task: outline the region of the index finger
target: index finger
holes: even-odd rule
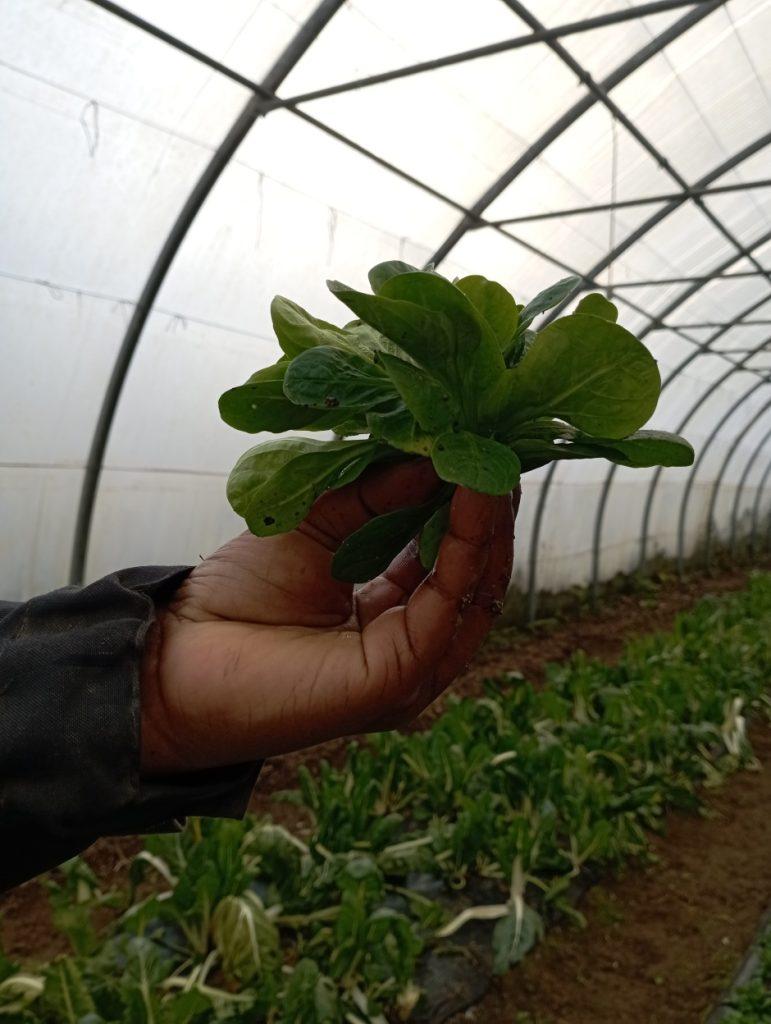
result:
[[[450,642],[457,628],[459,615],[465,601],[475,590],[487,562],[496,509],[496,498],[458,487],[452,500],[449,526],[440,546],[435,568],[415,590],[406,605],[389,609],[367,625],[361,635],[369,664],[376,664],[376,654],[386,651],[395,653],[401,677],[400,683],[408,689],[414,684],[429,681],[435,665]]]
[[[298,528],[334,551],[349,536],[372,518],[401,508],[423,504],[433,496],[442,484],[428,459],[420,459],[370,466],[358,480],[338,490],[328,491],[317,500],[305,520]]]

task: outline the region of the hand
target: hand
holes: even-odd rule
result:
[[[309,746],[336,737],[393,728],[408,722],[429,705],[470,661],[500,611],[511,573],[514,517],[520,493],[495,499],[458,487],[452,500],[450,522],[433,571],[425,574],[414,542],[378,577],[357,590],[331,577],[331,559],[342,540],[373,516],[428,500],[440,485],[428,460],[369,469],[355,484],[324,494],[298,529],[277,537],[259,538],[244,532],[195,568],[153,627],[142,670],[142,769],[145,774],[177,772],[251,761]]]

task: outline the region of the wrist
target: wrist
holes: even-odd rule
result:
[[[185,770],[176,752],[161,684],[162,653],[169,612],[162,608],[148,630],[139,675],[140,707],[140,724],[139,747],[140,775],[145,776],[167,774]]]

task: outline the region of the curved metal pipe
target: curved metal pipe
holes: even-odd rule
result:
[[[534,621],[537,610],[537,549],[546,502],[558,464],[554,462],[544,480],[539,495],[531,537],[529,557],[528,622]],[[605,511],[611,484],[619,467],[614,464],[609,467],[603,486],[594,525],[590,590],[590,601],[592,605],[596,603],[599,579],[600,542]],[[661,391],[671,384],[688,365],[701,355],[711,354],[711,345],[759,306],[770,301],[765,297],[750,306],[691,352],[663,381]],[[643,567],[646,555],[647,531],[656,488],[663,469],[657,466],[650,485],[643,514],[643,526],[641,538],[641,565]],[[699,405],[709,397],[732,373],[741,368],[771,340],[767,339],[760,347],[751,350],[707,391],[678,427],[677,432],[682,430]],[[771,239],[771,232],[754,244],[760,245]],[[653,329],[649,326],[638,335],[642,339]],[[731,257],[728,263],[734,263],[741,258],[738,254]]]
[[[435,252],[430,262],[436,265],[442,262],[467,232],[474,227],[476,220],[505,189],[550,145],[599,100],[596,94],[588,92],[549,127],[483,194],[460,221]],[[634,54],[599,83],[599,88],[605,92],[610,91],[663,49],[720,6],[725,0],[712,0],[701,4],[676,21],[667,29]],[[592,79],[584,72],[583,81],[588,87]]]
[[[544,515],[546,499],[558,463],[556,461],[551,463],[542,483],[536,508],[531,533],[528,562],[529,566],[527,612],[527,621],[532,624],[536,617],[537,609],[537,568],[540,532]]]
[[[763,492],[767,482],[771,476],[771,460],[770,460],[760,480],[753,507],[752,523],[749,548],[751,557],[755,557],[757,549],[756,544],[760,515],[760,509]]]
[[[688,193],[684,191],[682,197],[665,205],[616,246],[584,276],[588,279],[593,279],[623,253],[684,203],[688,198]],[[609,491],[616,474],[616,466],[611,466],[603,486],[598,505],[593,532],[592,567],[590,586],[590,598],[593,604],[596,600],[599,577],[599,566],[602,532]],[[707,174],[694,185],[693,189],[704,188],[771,143],[771,131],[738,152]],[[692,284],[649,323],[639,336],[643,338],[675,310],[706,285],[709,278]],[[716,268],[711,277],[721,274],[730,266],[771,238],[768,233],[747,247],[743,247]],[[547,318],[547,323],[552,321],[568,303],[563,301]],[[744,315],[769,301],[767,297],[752,306]],[[715,341],[726,329],[722,330],[709,341]],[[640,544],[645,549],[645,539]],[[549,479],[547,489],[552,485]],[[646,559],[643,553],[642,563]]]
[[[767,338],[746,354],[737,365],[715,380],[695,402],[677,426],[674,432],[679,433],[687,426],[693,416],[709,397],[734,373],[745,368],[747,362],[766,347],[771,342],[771,338]],[[654,499],[660,478],[663,471],[662,467],[656,467],[649,488],[643,512],[643,519],[641,535],[641,556],[640,567],[644,567],[644,561],[647,557],[647,541]]]
[[[151,270],[130,320],[108,382],[89,451],[80,497],[74,535],[69,583],[82,583],[96,494],[110,432],[128,371],[153,304],[175,257],[197,214],[227,165],[257,119],[262,115],[266,100],[257,94],[248,101],[213,155],[191,192],[177,217]],[[330,20],[343,4],[344,0],[321,0],[263,79],[262,87],[272,93],[277,89]]]
[[[601,538],[609,492],[618,469],[617,465],[610,465],[602,489],[595,518],[593,533],[592,571],[590,591],[593,602],[596,598],[600,569]],[[714,343],[728,331],[769,301],[769,297],[763,297],[751,304],[729,322],[723,325],[670,372],[662,384],[662,392],[699,355],[709,353]],[[705,286],[705,282],[696,282],[673,300],[656,318],[637,335],[642,340],[690,298]],[[647,530],[654,493],[661,473],[659,468],[654,475],[646,501],[641,531],[639,570],[644,570],[647,554]],[[713,276],[717,276],[742,258],[738,253],[733,255],[716,267]],[[759,237],[749,247],[751,251],[771,240],[771,231]]]
[[[758,457],[765,447],[767,443],[771,438],[771,427],[766,434],[762,436],[746,464],[739,481],[734,499],[731,518],[730,549],[732,559],[736,559],[738,543],[737,539],[739,510],[742,494],[750,473]]]
[[[759,381],[732,404],[714,426],[702,447],[693,465],[686,484],[681,501],[678,522],[678,534],[677,565],[680,576],[684,576],[684,562],[685,532],[689,502],[698,471],[711,445],[731,416],[756,392],[768,382],[764,381]]]
[[[734,455],[739,448],[748,430],[754,427],[771,405],[771,398],[766,403],[737,434],[728,449],[712,488],[707,517],[707,528],[705,546],[705,568],[709,570],[712,556],[713,523],[718,495],[727,469]]]

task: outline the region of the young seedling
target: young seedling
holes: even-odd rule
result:
[[[219,410],[226,423],[245,432],[333,431],[340,440],[315,440],[304,436],[284,437],[253,447],[239,459],[228,480],[228,500],[255,535],[270,536],[296,528],[322,493],[353,481],[374,461],[427,456],[445,485],[432,501],[375,518],[346,540],[333,560],[334,576],[358,583],[374,578],[414,537],[420,537],[420,556],[426,568],[432,565],[446,525],[449,501],[457,484],[491,495],[505,495],[518,485],[521,475],[557,459],[603,458],[627,467],[686,466],[693,463],[694,451],[685,439],[668,433],[641,430],[656,408],[661,386],[657,364],[645,346],[617,322],[618,309],[600,294],[585,295],[572,314],[558,318],[538,332],[530,327],[536,317],[571,296],[581,281],[574,276],[555,283],[523,307],[502,285],[475,274],[451,282],[440,275],[396,261],[379,264],[369,272],[371,294],[331,281],[328,288],[358,318],[341,327],[317,319],[286,298],[276,296],[271,307],[273,325],[284,356],[220,397]]]

